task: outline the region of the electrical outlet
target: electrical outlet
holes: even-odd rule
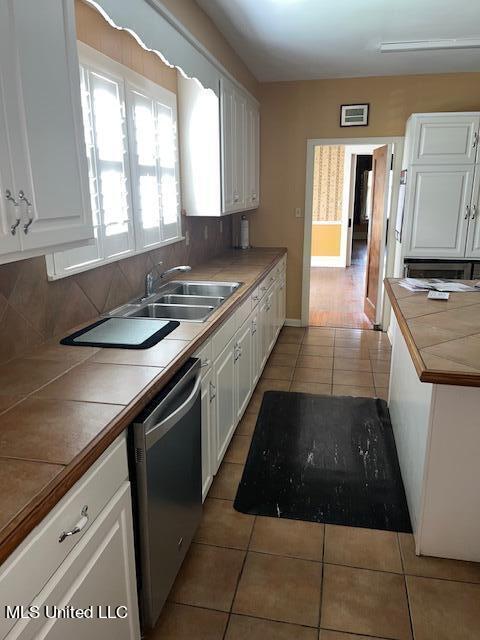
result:
[[[204,239],[207,240],[208,240],[208,227],[206,224],[204,227]]]
[[[188,247],[190,243],[190,239],[189,232],[188,229],[185,233],[185,245]]]
[[[297,218],[301,218],[302,216],[302,212],[301,208],[295,208],[295,217]]]

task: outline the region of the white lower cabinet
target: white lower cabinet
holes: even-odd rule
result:
[[[261,371],[261,360],[262,356],[261,349],[261,328],[259,316],[259,308],[257,304],[252,312],[251,317],[252,350],[251,368],[252,390],[254,389],[260,377]]]
[[[235,378],[236,376],[236,400],[235,404],[236,408],[236,421],[240,420],[248,404],[251,395],[253,382],[252,377],[252,325],[251,318],[248,319],[239,330],[236,335]]]
[[[127,459],[126,439],[123,434],[101,457],[31,533],[0,568],[0,600],[3,604],[23,608],[24,618],[0,616],[0,638],[10,640],[64,639],[75,640],[139,640],[140,633],[136,581],[132,510]],[[66,607],[86,609],[86,618],[66,617],[61,611]],[[55,617],[55,607],[60,611],[60,617]]]
[[[224,350],[215,361],[213,367],[213,381],[216,396],[214,404],[215,412],[216,450],[215,462],[217,471],[222,460],[234,431],[236,424],[236,410],[235,405],[236,393],[235,384],[236,380],[235,371],[235,339],[233,337]]]
[[[202,500],[204,501],[212,483],[214,474],[216,470],[214,455],[216,449],[215,444],[215,413],[213,404],[215,399],[215,387],[213,381],[213,375],[211,367],[202,379],[201,394],[201,411],[202,427],[201,431],[202,445]]]
[[[284,270],[273,269],[251,296],[249,308],[248,301],[240,305],[236,313],[227,320],[217,331],[212,340],[214,358],[212,373],[212,387],[215,397],[208,413],[206,404],[207,392],[205,388],[203,413],[210,426],[203,425],[202,431],[213,445],[214,474],[217,472],[238,423],[242,417],[285,320],[285,282]],[[208,462],[205,460],[204,488],[209,486],[208,471]],[[205,457],[209,456],[208,448],[205,443]],[[220,348],[228,340],[223,350]]]
[[[79,543],[33,602],[32,606],[38,607],[42,615],[38,618],[16,625],[7,639],[32,640],[39,638],[47,640],[82,640],[87,637],[91,640],[132,640],[140,637],[138,620],[130,489],[130,483],[126,482],[105,508],[85,536]],[[46,606],[50,615],[57,608],[71,607],[85,609],[92,607],[92,619],[47,619],[43,615]]]

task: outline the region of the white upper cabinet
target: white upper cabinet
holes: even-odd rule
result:
[[[182,181],[182,203],[187,216],[219,216],[259,207],[259,104],[248,96],[232,82],[225,78],[220,79],[219,97],[211,90],[202,88],[195,80],[185,78],[178,73],[178,96]]]
[[[247,101],[246,108],[246,137],[245,160],[246,174],[245,178],[246,182],[246,204],[247,208],[254,208],[259,206],[259,191],[260,161],[259,121],[260,121],[258,106],[251,101]]]
[[[76,42],[73,0],[47,0],[37,3],[26,0],[0,0],[0,39],[2,43],[1,96],[9,145],[0,147],[0,170],[2,174],[2,210],[5,218],[6,188],[10,188],[17,205],[7,201],[6,213],[8,221],[3,220],[2,236],[18,211],[20,221],[15,234],[19,239],[21,253],[17,258],[45,253],[42,249],[84,243],[93,237],[87,166],[82,123],[79,70]],[[5,186],[4,167],[9,162],[12,168],[11,187]],[[7,260],[17,257],[5,255]]]
[[[468,231],[466,257],[480,259],[480,164],[477,164],[475,168],[475,177],[474,181],[473,194],[470,207],[470,218]]]
[[[220,100],[221,110],[221,148],[222,170],[223,183],[222,196],[222,212],[229,213],[236,211],[236,205],[234,192],[236,191],[236,178],[235,174],[237,159],[237,154],[235,153],[236,137],[236,122],[235,91],[232,83],[221,80],[221,96]],[[238,192],[236,196],[238,200]]]
[[[412,145],[411,144],[410,164],[472,164],[476,162],[479,137],[480,121],[480,115],[477,113],[441,114],[417,114],[412,117],[409,123]]]
[[[8,18],[8,6],[3,0],[0,3],[0,58],[1,62],[0,71],[0,195],[0,256],[20,251],[20,237],[19,230],[21,211],[17,203],[11,164],[11,152],[8,126],[5,116],[6,98],[8,89],[6,81],[5,71],[10,67],[13,48],[11,44],[12,34],[6,27]]]
[[[447,113],[413,114],[407,124],[404,165],[407,170],[407,181],[405,207],[405,230],[402,251],[404,257],[451,259],[480,257],[480,225],[478,221],[480,201],[480,155],[479,150],[480,112],[466,113]]]
[[[470,213],[470,202],[472,193],[474,166],[462,166],[450,167],[438,165],[434,166],[414,167],[410,170],[408,177],[410,185],[407,207],[411,215],[407,255],[414,257],[455,258],[464,256]]]

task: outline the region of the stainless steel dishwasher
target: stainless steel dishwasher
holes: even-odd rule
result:
[[[161,611],[198,526],[202,511],[201,451],[201,408],[200,389],[201,385],[200,360],[190,359],[133,423],[133,441],[137,506],[136,513],[138,555],[140,560],[140,574],[139,587],[142,618],[145,628],[153,627]]]

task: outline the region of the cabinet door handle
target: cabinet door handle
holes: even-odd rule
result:
[[[211,402],[215,399],[216,395],[216,387],[211,381],[210,384],[210,402]]]
[[[472,208],[472,213],[471,218],[473,221],[476,217],[477,211],[477,206],[475,203]]]
[[[205,368],[210,366],[211,365],[211,361],[210,359],[206,359],[201,365],[201,368]]]
[[[89,522],[88,507],[86,504],[81,511],[81,517],[74,527],[68,531],[63,531],[59,537],[59,543],[62,543],[66,538],[77,534],[82,531]]]
[[[464,219],[467,220],[469,218],[470,214],[470,206],[468,203],[466,206],[466,210]]]
[[[16,210],[18,213],[18,208],[19,204],[15,199],[9,189],[7,189],[5,193],[6,200],[11,203],[12,203],[13,206],[17,208]],[[15,217],[16,219],[15,223],[10,226],[10,231],[12,236],[16,235],[16,231],[21,222],[20,218],[17,213]]]
[[[254,202],[257,198],[257,195],[254,191],[254,193],[252,193],[252,199]]]
[[[252,294],[252,300],[254,301],[258,301],[259,297],[258,299],[258,295],[253,296]]]
[[[479,140],[479,134],[480,133],[476,132],[474,134],[474,139],[473,143],[472,148],[476,148],[478,146]]]
[[[23,230],[25,234],[28,234],[29,228],[33,222],[33,218],[31,214],[32,204],[27,198],[23,190],[20,190],[18,196],[19,200],[23,202],[26,206],[26,211],[28,219],[26,223],[23,226]]]

